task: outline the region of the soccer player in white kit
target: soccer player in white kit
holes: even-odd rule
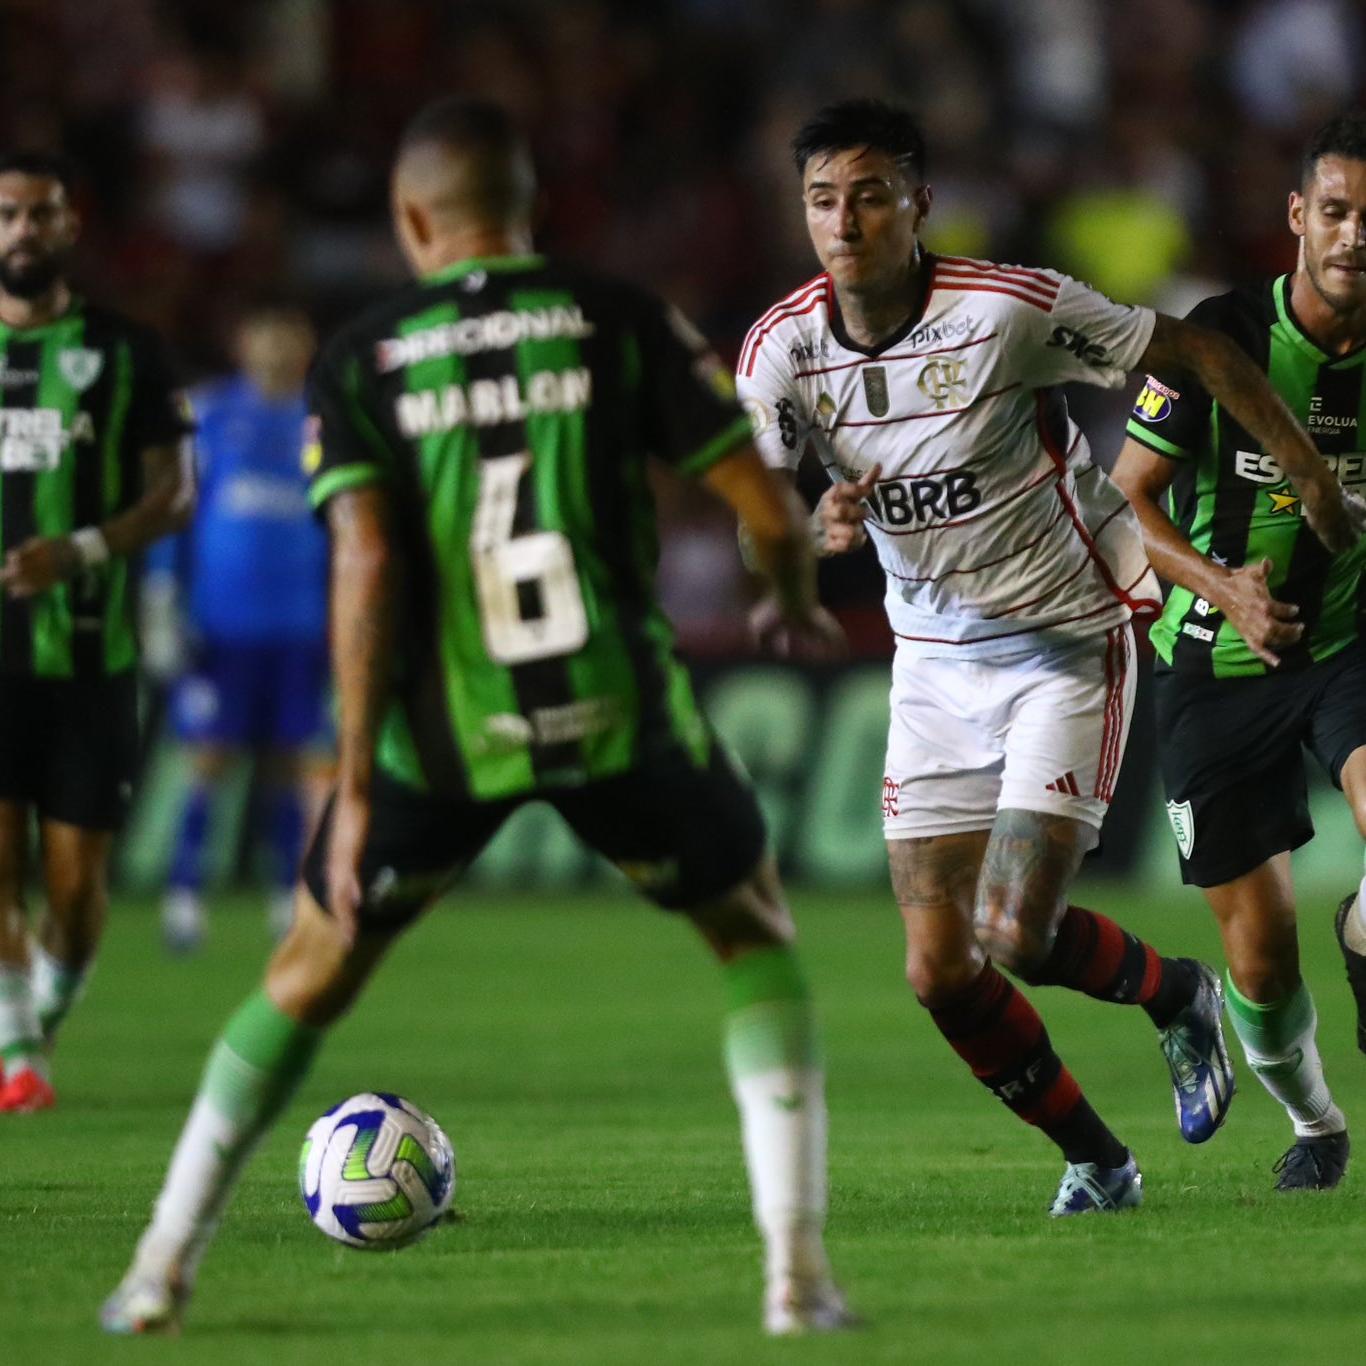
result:
[[[1194,960],[1166,958],[1107,918],[1068,903],[1068,886],[1095,841],[1120,769],[1134,694],[1132,614],[1158,611],[1161,597],[1129,505],[1094,462],[1057,386],[1073,380],[1117,388],[1130,371],[1185,367],[1266,444],[1299,487],[1313,527],[1330,546],[1356,539],[1355,513],[1261,373],[1224,338],[1143,308],[1121,306],[1060,273],[931,255],[917,238],[931,204],[921,133],[909,113],[876,100],[850,100],[819,111],[793,139],[809,232],[823,272],[763,314],[745,339],[737,379],[766,462],[792,470],[810,450],[833,480],[815,518],[825,554],[852,550],[871,536],[887,578],[886,606],[896,639],[883,813],[894,890],[906,927],[909,984],[951,1045],[1005,1105],[1056,1142],[1068,1164],[1050,1212],[1066,1215],[1138,1205],[1142,1179],[1133,1155],[1096,1114],[1053,1049],[1040,1016],[997,967],[1033,984],[1067,986],[1106,1001],[1142,1006],[1158,1028],[1184,1138],[1201,1143],[1223,1122],[1235,1085],[1222,1035],[1219,979]]]

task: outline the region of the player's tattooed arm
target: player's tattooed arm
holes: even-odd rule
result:
[[[1140,523],[1149,560],[1164,580],[1184,586],[1222,612],[1254,654],[1271,668],[1280,665],[1279,651],[1294,645],[1304,633],[1303,624],[1296,621],[1298,606],[1272,597],[1268,583],[1271,560],[1228,568],[1197,552],[1168,516],[1163,500],[1176,468],[1175,462],[1157,454],[1130,437],[1122,449],[1111,476],[1132,505]]]
[[[1181,369],[1193,374],[1212,398],[1228,411],[1279,465],[1302,499],[1306,520],[1328,549],[1337,554],[1350,549],[1366,532],[1366,502],[1344,489],[1260,368],[1228,336],[1158,313],[1153,335],[1138,367],[1151,373]]]
[[[984,950],[999,964],[1024,976],[1040,967],[1050,952],[1058,924],[1066,909],[1068,889],[1085,852],[1094,844],[1095,832],[1082,822],[1056,814],[1008,808],[998,811],[983,860],[974,919],[977,937]]]
[[[195,491],[192,457],[187,443],[173,443],[147,448],[142,454],[143,494],[133,505],[97,527],[80,528],[72,535],[32,537],[8,552],[0,578],[11,595],[22,598],[44,591],[112,558],[134,554],[158,539],[185,528],[193,511]]]
[[[397,571],[387,494],[373,485],[338,492],[326,503],[331,542],[330,610],[333,672],[336,682],[339,720],[337,786],[326,874],[330,909],[348,942],[355,939],[362,896],[359,875],[361,857],[369,831],[371,782],[379,726],[390,685]]]

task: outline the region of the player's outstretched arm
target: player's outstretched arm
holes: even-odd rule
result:
[[[348,944],[355,941],[362,893],[359,866],[370,824],[370,791],[378,729],[389,687],[395,604],[396,559],[392,539],[387,495],[380,487],[369,485],[339,492],[327,501],[327,517],[331,540],[331,577],[330,600],[331,650],[338,705],[338,767],[336,797],[326,874],[329,907]]]
[[[1308,523],[1325,546],[1335,554],[1349,550],[1366,531],[1366,502],[1345,491],[1259,367],[1228,336],[1158,313],[1152,338],[1137,367],[1156,374],[1182,368],[1195,376],[1211,397],[1228,411],[1272,456],[1300,495]]]
[[[43,592],[85,570],[96,568],[111,558],[132,555],[161,538],[187,526],[194,508],[194,481],[192,459],[186,442],[148,447],[142,454],[144,493],[132,506],[99,526],[80,528],[71,535],[30,538],[7,554],[0,577],[11,596],[24,597]]]
[[[807,516],[792,485],[766,467],[753,447],[746,447],[718,461],[703,476],[703,482],[731,506],[742,522],[752,566],[767,580],[772,595],[757,607],[752,624],[762,643],[785,655],[795,649],[825,655],[837,652],[845,644],[841,628],[817,602],[814,552]]]
[[[1298,606],[1273,598],[1268,585],[1269,559],[1230,569],[1199,553],[1173,523],[1161,503],[1176,469],[1171,461],[1129,438],[1110,476],[1131,503],[1141,524],[1147,555],[1154,568],[1165,580],[1182,585],[1218,608],[1257,657],[1274,669],[1281,662],[1276,652],[1295,644],[1303,634],[1303,624],[1296,621]]]

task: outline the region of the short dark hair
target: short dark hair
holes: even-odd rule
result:
[[[400,138],[399,153],[419,145],[436,144],[455,150],[488,154],[511,154],[524,148],[524,140],[507,111],[493,101],[457,96],[446,96],[433,101],[421,109],[406,126]]]
[[[53,179],[59,182],[68,197],[74,193],[77,177],[75,165],[63,154],[55,152],[28,150],[0,151],[0,174],[16,174]]]
[[[854,98],[827,105],[806,121],[792,139],[791,150],[798,175],[803,174],[807,163],[813,155],[847,150],[856,147],[867,147],[886,153],[914,180],[923,180],[926,173],[926,157],[924,136],[918,122],[908,109],[874,98]]]
[[[1318,128],[1311,136],[1305,146],[1301,164],[1301,188],[1306,187],[1314,176],[1318,161],[1325,156],[1335,155],[1354,160],[1366,161],[1366,110],[1357,109],[1340,113]]]

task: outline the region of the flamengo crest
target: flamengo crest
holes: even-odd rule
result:
[[[60,374],[72,388],[78,391],[84,391],[97,379],[103,368],[104,357],[102,352],[86,348],[67,348],[58,352],[57,361]]]
[[[1170,801],[1166,802],[1166,811],[1182,857],[1188,860],[1193,850],[1195,834],[1192,807],[1189,800],[1181,803]]]

